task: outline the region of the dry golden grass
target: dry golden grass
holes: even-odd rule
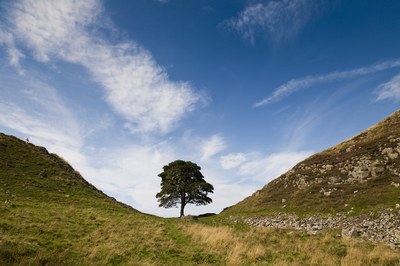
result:
[[[349,246],[346,257],[341,260],[341,265],[350,266],[375,265],[400,265],[400,256],[399,252],[389,249],[385,246],[383,244],[379,244],[372,249],[367,252],[364,252],[355,246],[358,244],[353,240],[347,240]]]
[[[240,234],[233,229],[227,226],[213,227],[198,224],[194,224],[185,228],[186,232],[193,237],[193,239],[196,243],[205,244],[209,247],[210,250],[220,254],[223,254],[227,263],[232,265],[236,264],[240,264],[245,260],[255,261],[260,260],[266,251],[265,247],[256,241],[252,241],[258,236],[255,235],[261,233],[267,235],[272,230],[268,229],[249,230],[246,234]]]
[[[349,239],[343,239],[336,236],[334,232],[312,236],[307,235],[301,232],[292,232],[285,230],[281,230],[266,228],[251,228],[239,230],[226,226],[211,226],[199,224],[191,224],[184,227],[184,229],[192,238],[195,243],[204,247],[208,247],[208,252],[214,252],[223,256],[223,260],[226,264],[231,265],[263,264],[284,265],[379,265],[383,264],[388,265],[400,265],[400,252],[391,249],[383,245],[378,245],[374,248],[365,243]]]

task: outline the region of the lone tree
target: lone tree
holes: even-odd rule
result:
[[[190,161],[176,160],[163,167],[163,172],[158,175],[161,179],[161,191],[156,194],[160,207],[169,208],[174,207],[180,204],[180,217],[184,216],[184,209],[187,204],[205,205],[211,203],[212,199],[208,197],[208,193],[213,193],[213,186],[205,181],[204,177],[200,171],[201,169],[198,165]]]

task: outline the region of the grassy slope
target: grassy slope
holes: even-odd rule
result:
[[[64,263],[78,262],[95,263],[132,261],[152,262],[163,261],[172,263],[177,262],[191,262],[193,256],[198,250],[186,247],[183,243],[188,240],[184,236],[180,236],[175,224],[170,220],[146,215],[116,202],[91,186],[61,159],[55,155],[50,155],[31,144],[26,144],[21,140],[0,134],[0,262],[10,262],[31,261],[35,264],[41,262]]]
[[[44,150],[10,136],[0,134],[0,265],[46,265],[127,264],[131,265],[156,264],[178,265],[213,264],[267,264],[271,263],[286,264],[320,264],[333,265],[342,263],[350,265],[380,263],[395,265],[400,262],[400,255],[384,246],[345,240],[336,237],[337,231],[329,232],[325,235],[309,236],[303,233],[284,230],[269,230],[228,223],[221,217],[213,217],[188,223],[177,219],[165,219],[143,214],[106,196],[89,184],[63,160],[55,155],[49,155]]]
[[[382,155],[378,148],[379,146],[394,147],[397,142],[390,142],[387,137],[391,136],[396,138],[400,137],[400,110],[389,117],[372,127],[350,139],[322,152],[316,154],[301,162],[293,168],[294,172],[289,179],[296,180],[297,173],[306,176],[306,181],[312,181],[319,178],[323,181],[301,189],[292,185],[285,186],[287,173],[276,179],[254,194],[226,211],[226,215],[239,214],[244,215],[265,214],[272,214],[278,212],[284,212],[295,213],[301,216],[311,214],[325,214],[350,211],[354,214],[358,214],[385,208],[394,208],[396,204],[400,202],[400,189],[391,185],[392,182],[400,183],[400,177],[394,175],[386,170],[378,176],[363,184],[328,184],[329,177],[333,176],[345,181],[349,176],[340,172],[337,165],[352,159],[356,162],[365,155],[375,159],[382,159]],[[332,170],[325,174],[316,174],[303,167],[311,167],[316,164],[323,165],[329,164],[334,166]],[[389,162],[391,166],[400,170],[400,157]],[[335,190],[330,196],[326,196],[321,193],[321,188]],[[352,146],[351,151],[345,150]],[[287,201],[282,203],[282,198]]]

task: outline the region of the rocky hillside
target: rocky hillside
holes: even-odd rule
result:
[[[289,171],[271,182],[263,188],[230,209],[229,212],[254,213],[263,213],[288,212],[300,215],[344,212],[350,214],[359,214],[386,208],[400,208],[400,110],[393,114],[379,123],[352,138],[322,152],[318,153],[299,163]]]
[[[342,236],[356,237],[361,236],[374,241],[383,242],[393,247],[400,247],[400,110],[379,123],[352,138],[324,151],[316,154],[301,162],[287,172],[247,198],[224,212],[232,220],[236,220],[241,216],[244,222],[251,225],[281,228],[288,228],[304,230],[311,234],[327,229],[341,229]]]

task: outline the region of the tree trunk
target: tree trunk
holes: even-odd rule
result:
[[[180,217],[183,217],[184,215],[184,206],[185,208],[184,204],[181,204],[180,215]]]
[[[184,209],[186,204],[185,193],[183,192],[181,192],[181,206],[180,213],[180,217],[183,217],[184,215]]]

